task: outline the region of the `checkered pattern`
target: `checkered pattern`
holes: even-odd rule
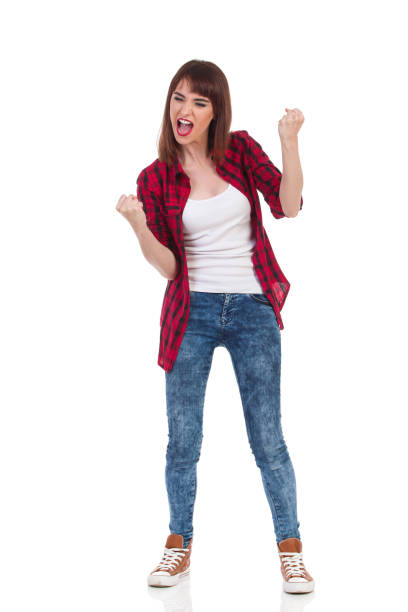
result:
[[[157,159],[142,170],[137,178],[137,198],[142,202],[148,226],[157,239],[174,253],[179,264],[179,270],[176,278],[167,282],[160,315],[160,337],[158,363],[165,371],[170,371],[175,361],[188,320],[190,299],[187,262],[185,253],[182,223],[182,214],[190,192],[190,181],[177,158],[171,167]],[[254,268],[264,293],[267,295],[275,312],[280,329],[284,328],[280,312],[283,306],[290,288],[290,284],[278,264],[262,222],[262,215],[257,189],[261,192],[270,209],[273,216],[278,219],[285,217],[279,198],[279,191],[282,174],[267,156],[259,143],[244,130],[230,132],[230,138],[224,161],[216,165],[216,171],[226,182],[230,183],[247,197],[251,205],[251,222],[257,239],[252,259]],[[303,196],[299,206],[303,207]]]

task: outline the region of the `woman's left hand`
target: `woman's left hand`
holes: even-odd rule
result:
[[[285,108],[286,113],[280,120],[278,124],[278,128],[280,139],[283,141],[289,141],[297,139],[297,135],[304,121],[304,117],[301,111],[297,108],[291,109]]]

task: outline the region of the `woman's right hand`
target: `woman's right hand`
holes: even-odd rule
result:
[[[142,230],[146,227],[146,216],[144,211],[142,202],[138,200],[136,195],[132,195],[127,196],[123,194],[119,199],[116,206],[116,210],[124,216],[132,226],[136,233]]]

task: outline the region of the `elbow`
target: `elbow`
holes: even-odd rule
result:
[[[280,198],[281,207],[285,217],[292,218],[296,216],[298,212],[299,207],[295,207],[294,208],[293,201],[289,206],[287,202],[281,200]]]
[[[287,217],[292,218],[296,218],[299,213],[300,209],[298,209],[293,213],[292,211],[290,214],[286,213],[285,214]]]
[[[294,198],[292,193],[291,198],[282,198],[283,193],[279,195],[279,200],[283,211],[286,217],[292,218],[296,217],[302,208],[303,204],[303,197],[301,193],[298,197]]]
[[[294,211],[289,209],[289,210],[283,208],[284,213],[286,217],[291,218],[292,218],[296,217],[299,211],[299,209],[298,209]]]
[[[174,264],[170,270],[164,275],[167,279],[168,280],[175,280],[175,279],[179,274],[180,270],[180,266],[178,261],[174,256]]]
[[[303,204],[303,199],[302,197],[301,203],[297,204],[295,208],[284,208],[282,205],[282,208],[284,212],[286,217],[293,218],[297,216],[302,208]]]
[[[177,277],[177,273],[176,273],[172,271],[167,271],[165,272],[161,272],[161,275],[167,280],[173,280]]]

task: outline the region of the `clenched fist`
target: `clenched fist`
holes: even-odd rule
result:
[[[296,108],[293,109],[285,108],[286,114],[281,118],[278,124],[278,129],[279,135],[282,141],[285,140],[291,141],[292,140],[297,140],[297,135],[304,121],[304,116],[300,109]]]
[[[142,202],[138,200],[136,195],[131,195],[127,196],[123,194],[119,199],[116,206],[116,210],[126,218],[132,226],[136,233],[146,227],[146,218]]]

